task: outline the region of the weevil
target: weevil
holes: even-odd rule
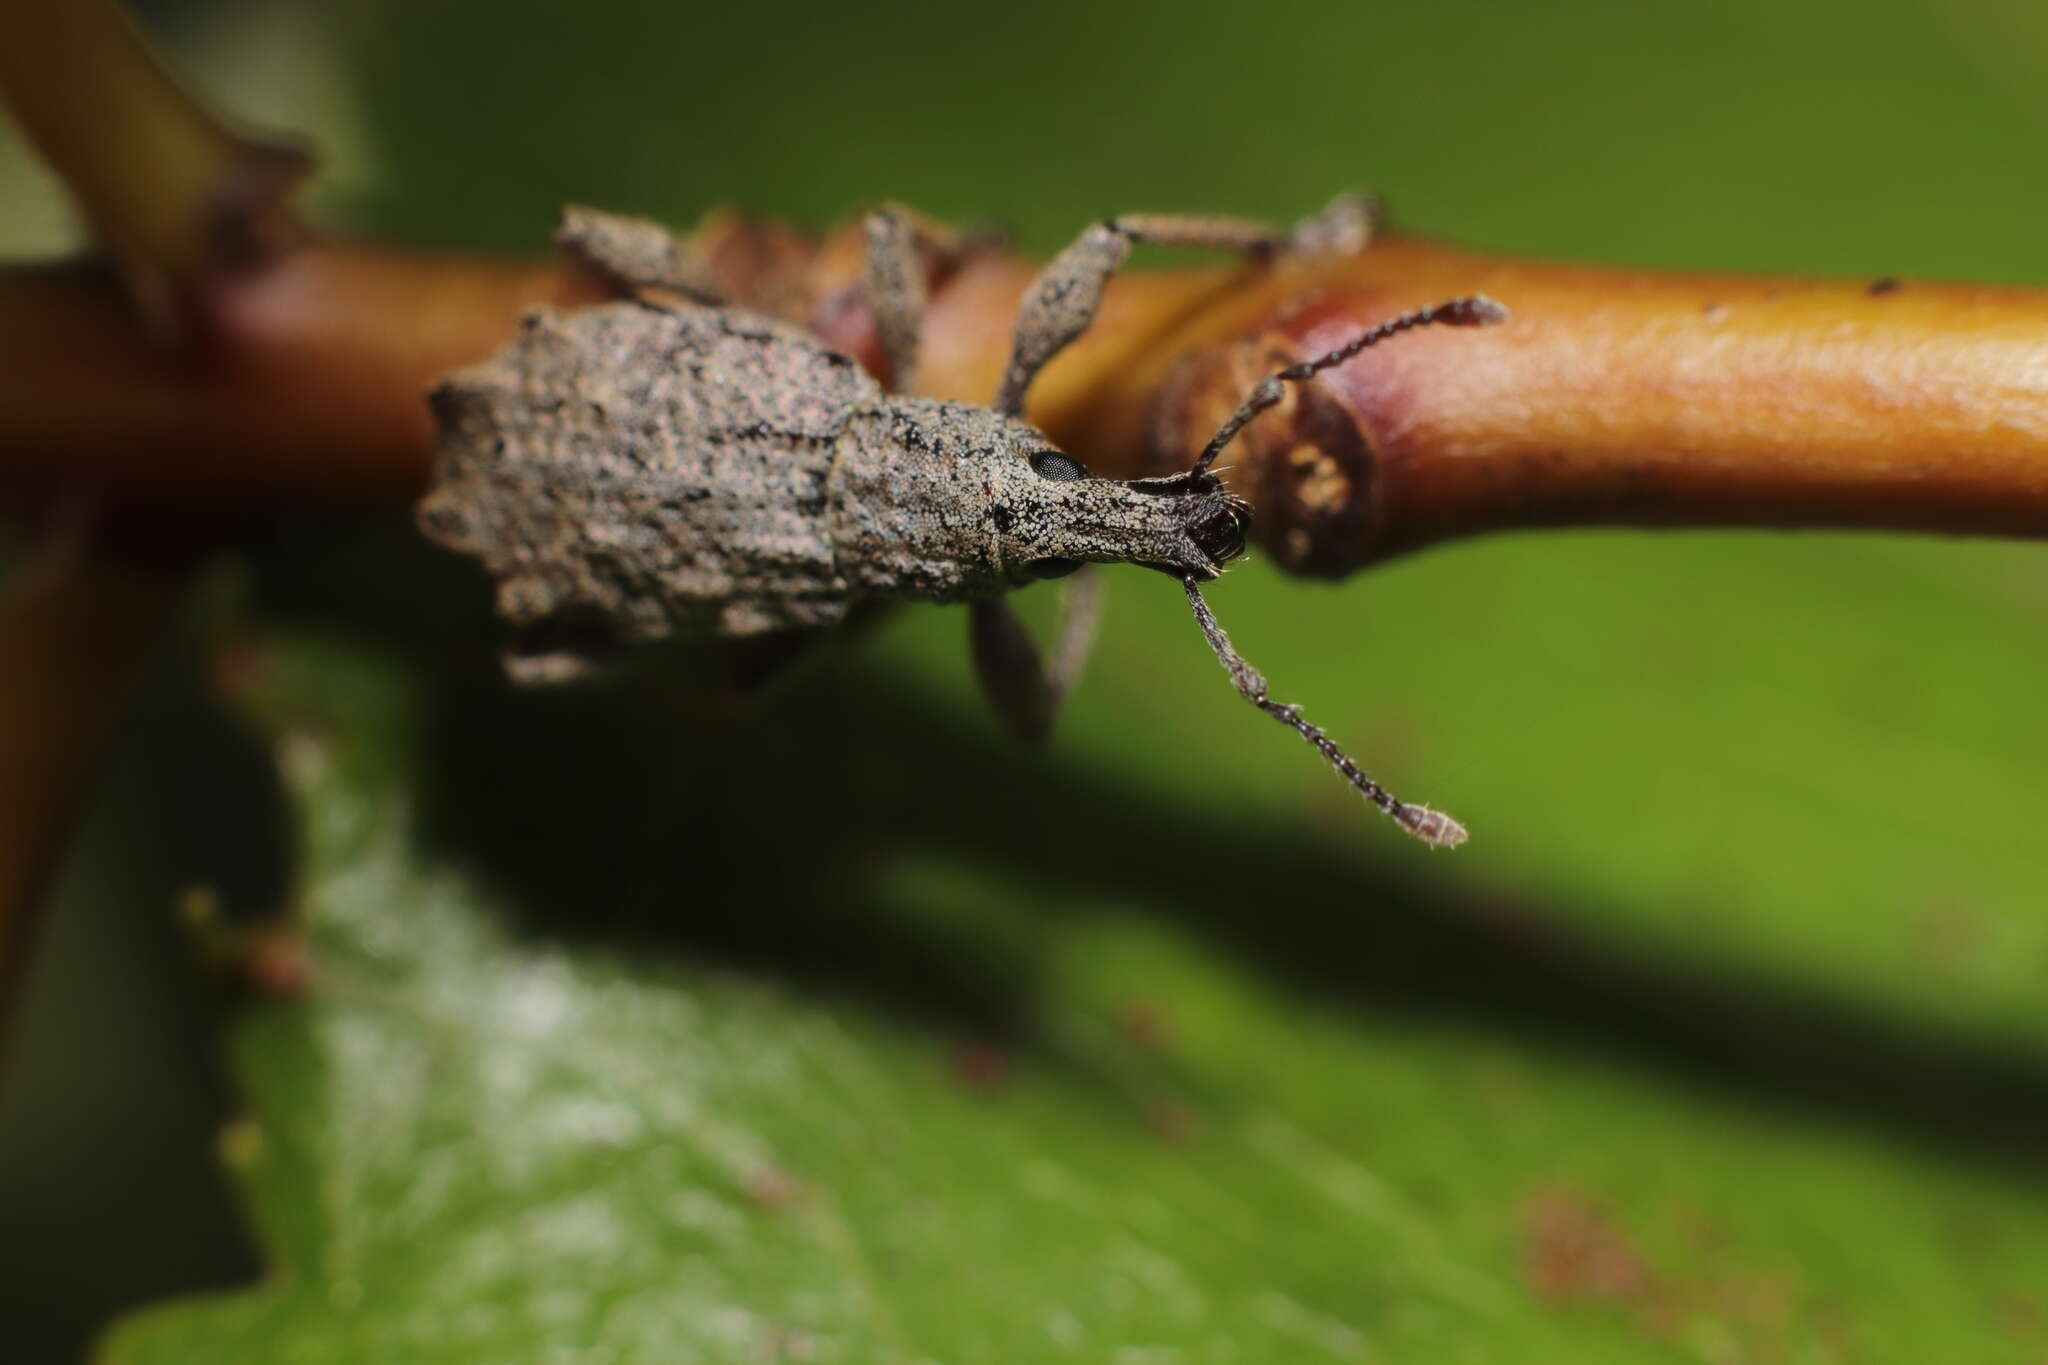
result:
[[[1422,841],[1449,847],[1467,838],[1455,819],[1388,793],[1293,706],[1271,700],[1265,679],[1232,646],[1199,590],[1243,551],[1251,510],[1211,468],[1240,430],[1297,385],[1410,328],[1499,323],[1507,310],[1483,295],[1459,298],[1395,317],[1258,383],[1182,473],[1128,481],[1096,477],[1022,418],[1026,397],[1042,367],[1092,324],[1108,281],[1137,243],[1213,247],[1265,259],[1287,251],[1363,251],[1372,231],[1369,201],[1347,196],[1288,231],[1237,219],[1131,215],[1097,221],[1039,274],[1022,299],[1008,361],[991,406],[912,396],[926,291],[916,221],[889,208],[869,217],[864,287],[891,383],[887,392],[852,358],[779,321],[727,304],[705,267],[659,225],[578,208],[566,212],[557,243],[622,286],[626,300],[569,311],[535,310],[500,356],[447,378],[429,396],[440,430],[436,485],[419,506],[419,523],[434,540],[479,558],[497,581],[497,607],[514,631],[505,662],[515,680],[547,683],[580,675],[613,650],[677,635],[779,639],[835,627],[860,603],[886,598],[967,604],[975,670],[1005,726],[1023,739],[1041,738],[1087,655],[1096,620],[1093,564],[1136,563],[1178,579],[1206,640],[1243,698],[1297,731],[1370,801]],[[1049,666],[1003,598],[1014,587],[1078,574]]]

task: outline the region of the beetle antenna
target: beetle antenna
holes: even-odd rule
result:
[[[1502,323],[1511,316],[1504,306],[1481,294],[1451,300],[1401,314],[1363,332],[1336,349],[1315,358],[1289,366],[1262,380],[1216,432],[1193,465],[1191,473],[1197,477],[1207,472],[1218,455],[1255,416],[1278,403],[1285,394],[1285,383],[1299,383],[1352,358],[1362,351],[1402,332],[1429,325],[1480,326]]]
[[[1441,812],[1399,800],[1373,780],[1318,727],[1301,716],[1298,707],[1270,700],[1266,679],[1234,649],[1199,590],[1194,576],[1182,577],[1188,601],[1207,641],[1244,699],[1297,732],[1324,756],[1341,776],[1412,835],[1434,846],[1454,847],[1466,841],[1468,833],[1458,821]]]

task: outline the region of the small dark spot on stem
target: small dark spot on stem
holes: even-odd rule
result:
[[[1897,277],[1884,277],[1873,281],[1868,285],[1865,292],[1868,297],[1880,297],[1897,291],[1902,288],[1902,283]]]

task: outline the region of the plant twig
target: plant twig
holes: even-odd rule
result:
[[[1480,291],[1506,302],[1515,320],[1486,332],[1412,337],[1357,358],[1254,422],[1234,454],[1230,482],[1256,506],[1260,540],[1285,568],[1330,576],[1439,540],[1510,527],[1587,524],[1845,526],[2024,536],[2048,533],[2048,290],[1886,282],[1843,283],[1611,269],[1519,260],[1394,238],[1355,258],[1321,258],[1286,268],[1137,272],[1113,285],[1097,326],[1046,372],[1030,415],[1100,472],[1128,476],[1179,468],[1257,378],[1403,310]],[[405,499],[422,485],[432,454],[420,393],[437,373],[495,350],[524,306],[595,297],[604,284],[563,267],[410,257],[365,248],[314,246],[221,294],[210,320],[224,362],[201,374],[153,352],[125,322],[104,284],[82,271],[0,271],[0,503],[35,504],[64,473],[90,470],[119,499],[185,517],[260,497]],[[720,217],[697,236],[737,296],[797,318],[874,365],[881,363],[858,291],[857,230],[812,245],[773,225]],[[920,382],[934,395],[986,400],[999,373],[1017,297],[1034,264],[1021,256],[982,250],[934,285]]]
[[[181,290],[209,276],[272,259],[302,235],[284,200],[313,164],[303,148],[237,135],[177,85],[111,0],[0,0],[0,100],[67,185],[153,324],[174,327]]]
[[[1505,258],[1404,238],[1381,242],[1365,255],[1268,275],[1210,276],[1206,300],[1193,276],[1140,278],[1114,297],[1101,325],[1044,375],[1033,417],[1105,472],[1129,475],[1179,469],[1257,380],[1401,312],[1461,294],[1484,293],[1510,306],[1513,320],[1482,332],[1419,335],[1361,356],[1253,423],[1233,452],[1232,485],[1256,507],[1259,540],[1290,571],[1333,576],[1426,544],[1492,530],[1564,524],[1837,526],[2032,536],[2048,533],[2048,291],[1892,281],[1836,282],[1601,268]],[[925,383],[949,397],[983,393],[1000,364],[1002,317],[1029,265],[990,259],[971,269],[937,300],[925,343]]]
[[[15,572],[0,595],[0,1037],[5,1035],[33,931],[32,911],[41,901],[53,854],[78,804],[84,774],[97,753],[108,720],[125,696],[132,675],[182,594],[182,574],[126,564],[94,552],[89,508],[80,503],[50,533],[28,563]]]
[[[46,877],[77,802],[79,784],[139,657],[181,595],[183,572],[141,570],[105,551],[100,513],[121,500],[103,496],[110,479],[103,462],[78,459],[61,432],[45,425],[66,403],[105,403],[125,364],[178,376],[173,404],[224,379],[207,324],[238,281],[252,279],[303,236],[284,200],[312,163],[304,152],[237,136],[177,87],[110,0],[0,0],[0,99],[70,188],[125,288],[117,291],[104,267],[10,272],[0,295],[0,351],[9,369],[10,451],[37,455],[7,462],[7,496],[17,504],[61,509],[38,555],[9,581],[0,603],[0,1029],[5,1029]],[[151,528],[151,541],[191,547],[209,534],[191,520]],[[176,463],[164,450],[141,449],[137,458]],[[58,385],[60,393],[38,393],[42,380]]]

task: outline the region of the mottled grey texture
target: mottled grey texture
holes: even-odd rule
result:
[[[1376,227],[1377,204],[1369,195],[1345,194],[1285,232],[1261,221],[1222,217],[1127,213],[1092,224],[1039,273],[1020,305],[1011,354],[993,406],[1000,412],[1020,413],[1030,385],[1046,363],[1091,326],[1107,283],[1137,244],[1228,250],[1259,260],[1285,252],[1356,254],[1366,248]]]
[[[649,220],[625,217],[573,205],[566,207],[554,237],[558,247],[630,289],[665,289],[705,305],[719,305],[727,300],[705,264],[662,226]]]
[[[509,662],[528,677],[567,676],[607,643],[637,644],[676,633],[742,636],[835,623],[846,610],[846,591],[825,526],[826,483],[848,416],[880,394],[858,367],[779,324],[728,310],[629,303],[530,314],[513,344],[497,358],[448,378],[430,397],[443,435],[436,489],[420,504],[420,523],[436,540],[478,557],[498,580],[499,610],[521,633]],[[763,383],[765,376],[792,369],[806,376],[802,386]]]
[[[653,298],[529,316],[505,353],[445,380],[430,397],[442,434],[436,486],[420,506],[420,525],[438,541],[479,558],[498,581],[499,611],[519,630],[508,663],[525,680],[573,677],[611,648],[678,635],[741,637],[834,625],[859,598],[913,598],[942,602],[991,597],[1075,561],[1138,562],[1208,578],[1241,545],[1245,507],[1209,479],[1137,482],[1042,477],[1029,457],[1053,448],[1032,426],[974,405],[887,397],[853,361],[786,326],[733,309],[707,308]]]
[[[864,289],[887,366],[888,386],[896,393],[915,393],[917,364],[927,295],[924,263],[919,254],[914,224],[907,212],[887,206],[869,215],[865,223],[867,246],[865,256]]]

